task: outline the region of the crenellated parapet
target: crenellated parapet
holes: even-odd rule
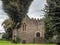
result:
[[[41,19],[37,18],[39,19],[34,18],[30,18],[27,14],[25,17],[26,19],[24,20],[28,20],[30,24],[31,23],[37,24],[40,23],[38,24],[43,23],[43,18]]]

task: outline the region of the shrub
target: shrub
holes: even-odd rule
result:
[[[60,43],[60,34],[59,34],[56,39],[57,39],[57,43]]]
[[[2,36],[2,39],[6,39],[6,33],[5,32]]]
[[[47,39],[47,43],[51,44],[55,43],[51,40],[53,39],[49,39],[48,41]]]
[[[15,37],[17,38],[11,41],[14,43],[20,43],[21,39],[18,37]]]

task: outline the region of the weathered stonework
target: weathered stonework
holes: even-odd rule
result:
[[[43,19],[38,20],[40,19],[36,20],[37,19],[31,19],[27,16],[23,19],[21,27],[18,29],[14,29],[13,32],[13,38],[14,40],[15,36],[19,36],[21,38],[21,42],[24,43],[44,43],[44,24]]]

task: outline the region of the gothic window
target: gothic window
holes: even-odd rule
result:
[[[40,33],[38,31],[36,34],[36,37],[40,37]]]
[[[23,27],[23,31],[26,31],[26,24],[24,22]]]

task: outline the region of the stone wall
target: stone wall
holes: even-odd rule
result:
[[[22,24],[20,28],[19,27],[18,32],[15,32],[15,34],[13,32],[14,35],[17,34],[21,39],[21,41],[23,44],[25,40],[25,43],[36,43],[35,40],[37,39],[36,34],[39,33],[40,33],[40,38],[38,39],[43,38],[44,38],[44,24],[43,19],[38,20],[40,19],[36,20],[37,19],[30,19],[27,15],[22,22]],[[26,25],[24,29],[23,28],[24,23]],[[16,30],[16,29],[15,28],[15,30]]]

